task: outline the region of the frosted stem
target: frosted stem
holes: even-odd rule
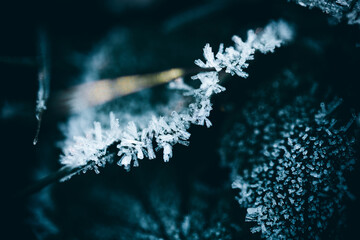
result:
[[[50,88],[49,90],[50,80],[50,70],[49,72],[50,64],[49,56],[48,41],[45,33],[43,30],[39,30],[38,37],[38,45],[39,61],[38,65],[39,65],[38,79],[39,87],[37,95],[36,106],[36,114],[35,114],[37,121],[37,126],[36,133],[33,142],[35,146],[37,143],[40,130],[43,113],[46,109],[46,104],[49,96]]]

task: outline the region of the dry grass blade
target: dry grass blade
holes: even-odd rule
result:
[[[65,91],[58,93],[55,99],[55,104],[60,106],[64,113],[78,113],[85,109],[104,104],[116,98],[128,95],[149,88],[162,84],[167,83],[188,73],[185,69],[178,68],[174,68],[165,71],[149,74],[124,76],[113,79],[105,79],[92,82],[89,82],[75,86]]]

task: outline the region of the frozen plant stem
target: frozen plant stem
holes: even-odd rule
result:
[[[243,71],[248,67],[248,61],[254,59],[254,54],[257,49],[262,53],[273,52],[276,47],[280,47],[285,42],[291,40],[293,33],[289,25],[283,21],[271,22],[259,34],[252,30],[248,30],[246,42],[237,36],[233,36],[234,46],[225,48],[222,43],[216,56],[208,43],[204,48],[205,62],[196,59],[195,64],[207,71],[201,72],[191,78],[200,81],[200,85],[197,89],[187,85],[181,81],[177,81],[170,84],[170,88],[181,91],[184,96],[193,98],[193,102],[181,112],[173,112],[170,116],[152,117],[150,121],[141,128],[133,121],[128,122],[127,127],[120,126],[119,122],[114,113],[110,112],[110,123],[106,124],[98,122],[94,122],[94,127],[86,130],[84,136],[75,136],[66,140],[63,147],[64,154],[59,161],[64,165],[75,168],[82,166],[86,166],[88,162],[96,162],[90,167],[85,169],[92,169],[98,172],[98,167],[105,165],[107,161],[103,160],[108,146],[116,143],[118,149],[117,154],[120,158],[118,164],[128,170],[133,166],[138,166],[138,160],[146,157],[150,159],[156,158],[155,151],[163,150],[163,158],[166,163],[172,156],[172,146],[178,143],[188,145],[190,134],[187,130],[191,124],[211,126],[211,122],[208,118],[212,109],[211,96],[226,90],[219,83],[218,72],[222,71],[245,78],[249,75]],[[208,69],[216,69],[211,71]],[[102,127],[107,125],[110,127]]]
[[[33,142],[34,146],[37,144],[43,115],[43,113],[46,109],[46,106],[49,95],[50,74],[49,69],[50,68],[49,63],[50,59],[49,58],[49,49],[48,42],[46,34],[43,30],[39,30],[38,35],[38,41],[39,63],[38,81],[39,87],[37,95],[36,108],[36,114],[35,114],[37,121],[37,126],[36,133]]]
[[[57,171],[37,181],[37,182],[21,191],[21,192],[17,193],[14,198],[19,199],[30,195],[39,191],[47,186],[48,186],[64,178],[77,172],[83,170],[81,169],[87,167],[85,166],[83,167],[75,168],[63,167]]]
[[[208,118],[212,108],[210,100],[212,95],[222,92],[226,89],[219,85],[219,72],[223,70],[227,73],[245,78],[249,75],[243,71],[248,67],[247,60],[253,60],[255,51],[258,50],[263,53],[273,52],[275,48],[292,39],[293,32],[289,25],[283,21],[269,23],[260,33],[256,33],[252,30],[247,31],[247,41],[243,41],[237,36],[232,37],[235,45],[224,49],[223,43],[221,44],[218,52],[215,56],[209,44],[204,46],[204,57],[206,62],[197,59],[194,63],[205,70],[193,76],[192,80],[200,80],[200,87],[196,89],[179,80],[170,83],[169,88],[183,91],[183,96],[190,96],[195,100],[181,113],[173,112],[171,116],[153,117],[145,128],[139,130],[134,122],[129,122],[125,129],[120,128],[118,119],[116,119],[114,113],[110,112],[110,121],[109,128],[103,128],[99,122],[94,122],[94,128],[88,130],[85,136],[76,136],[72,139],[65,142],[64,153],[60,160],[64,167],[25,190],[17,196],[25,196],[35,192],[56,181],[69,179],[72,175],[92,169],[98,174],[98,167],[103,167],[106,163],[113,162],[115,152],[121,157],[117,164],[129,170],[132,164],[137,167],[138,160],[147,157],[152,160],[156,157],[155,152],[163,148],[163,158],[166,163],[172,156],[172,146],[177,143],[187,145],[190,135],[187,131],[191,124],[211,126],[211,122]],[[42,92],[49,87],[45,77],[41,84],[39,98],[41,100],[47,99],[48,91]],[[45,106],[40,104],[40,119]]]
[[[182,112],[173,112],[170,116],[154,117],[148,122],[147,126],[141,129],[131,120],[125,128],[121,128],[113,112],[110,113],[110,123],[108,128],[103,128],[100,122],[94,122],[94,128],[89,129],[84,136],[76,136],[72,139],[68,139],[64,145],[64,155],[59,159],[66,169],[71,169],[65,175],[69,177],[74,174],[92,169],[98,172],[98,168],[113,160],[114,156],[109,156],[109,146],[116,146],[117,154],[120,158],[117,163],[128,170],[132,166],[138,166],[138,159],[148,158],[153,160],[156,156],[155,151],[163,150],[163,158],[166,163],[172,156],[172,146],[178,143],[187,145],[190,135],[187,131],[191,124],[211,126],[211,122],[208,118],[212,107],[210,100],[212,95],[222,92],[226,89],[219,85],[218,73],[222,70],[228,73],[242,77],[248,77],[244,70],[248,65],[247,60],[253,60],[255,51],[258,50],[263,53],[273,52],[276,47],[280,47],[283,43],[291,40],[293,32],[289,25],[283,21],[269,23],[259,34],[249,29],[245,43],[237,36],[233,36],[234,46],[226,48],[221,44],[218,52],[215,56],[209,44],[204,47],[204,56],[206,61],[196,60],[195,63],[206,71],[197,74],[191,78],[200,81],[200,88],[193,88],[181,81],[177,81],[170,84],[170,88],[182,91],[184,96],[191,97],[195,100]],[[39,97],[40,120],[48,94],[48,72],[45,64],[44,77],[41,81]],[[50,178],[55,181],[59,178]],[[207,71],[214,68],[214,71]]]

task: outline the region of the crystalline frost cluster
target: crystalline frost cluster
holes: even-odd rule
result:
[[[64,143],[63,152],[60,162],[64,165],[74,168],[84,166],[83,170],[92,169],[98,170],[98,166],[102,166],[112,159],[106,158],[109,147],[115,144],[118,150],[117,154],[120,158],[118,164],[130,170],[131,165],[138,166],[138,160],[147,157],[151,159],[156,158],[155,151],[163,150],[163,160],[168,162],[172,155],[172,146],[178,143],[187,145],[191,133],[187,131],[191,124],[211,126],[211,122],[208,118],[212,109],[211,96],[225,90],[219,83],[218,72],[222,70],[228,73],[242,77],[248,77],[244,70],[248,65],[247,61],[254,59],[256,49],[263,53],[272,52],[284,42],[291,40],[293,34],[290,26],[283,21],[269,23],[260,33],[256,33],[252,30],[248,31],[245,43],[240,37],[234,36],[234,46],[226,48],[221,44],[218,52],[215,56],[209,44],[204,46],[204,55],[206,62],[197,59],[195,63],[204,70],[191,78],[200,81],[200,86],[196,88],[190,87],[180,80],[173,82],[169,88],[181,90],[184,97],[193,97],[193,102],[181,112],[173,112],[169,115],[151,117],[153,111],[146,111],[141,119],[148,119],[146,124],[138,124],[135,117],[126,124],[119,124],[122,115],[126,115],[126,112],[110,112],[110,123],[95,121],[92,128],[84,130],[84,134],[79,136],[70,135]],[[69,120],[69,126],[75,124]]]

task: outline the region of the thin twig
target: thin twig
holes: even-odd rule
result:
[[[19,193],[15,197],[16,199],[20,199],[30,195],[37,192],[46,187],[54,183],[70,177],[78,172],[96,167],[94,162],[90,162],[84,166],[74,167],[76,168],[68,167],[63,167],[57,171],[41,179],[37,182],[28,187]],[[106,154],[102,157],[105,157],[114,152],[118,142],[115,142],[106,148]],[[187,70],[181,70],[182,72],[181,76],[187,75],[187,74],[200,71],[198,69],[191,69]],[[225,74],[220,73],[220,81],[224,83],[225,78]],[[166,83],[174,78],[166,78]],[[157,84],[150,85],[151,88],[157,85]],[[148,77],[154,75],[144,75]],[[213,70],[212,68],[208,71]],[[41,115],[43,113],[40,113],[40,117]]]
[[[49,95],[50,88],[49,86],[50,82],[49,61],[49,52],[48,41],[45,32],[39,29],[38,52],[39,50],[39,67],[38,78],[39,86],[36,104],[36,118],[38,122],[36,133],[33,142],[34,146],[38,142],[38,138],[40,130],[43,113],[46,109],[46,106]]]
[[[20,199],[30,195],[37,192],[46,187],[61,180],[78,172],[90,166],[93,163],[90,163],[87,165],[75,168],[67,167],[66,166],[61,168],[57,171],[39,180],[39,181],[23,190],[17,194],[15,195],[14,199]]]

